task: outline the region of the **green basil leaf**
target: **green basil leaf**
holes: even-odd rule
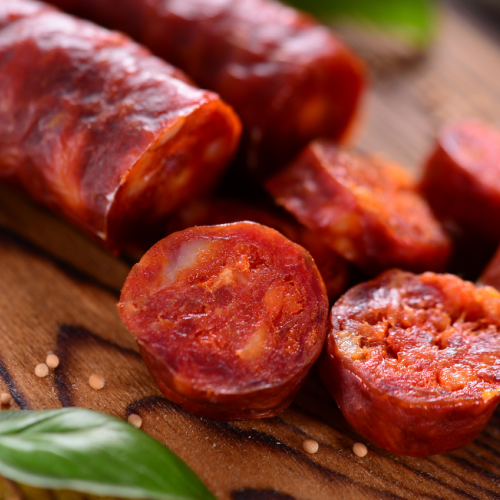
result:
[[[404,39],[408,42],[420,46],[425,45],[430,41],[435,30],[436,18],[436,11],[435,0],[385,0],[381,1],[371,0],[287,0],[287,2],[301,9],[309,12],[317,16],[326,22],[336,19],[345,20],[345,19],[369,22]]]
[[[155,500],[216,500],[196,475],[179,457],[145,433],[116,418],[89,410],[77,408],[55,410],[33,411],[0,411],[0,475],[15,482],[42,488],[71,490],[96,495],[129,498],[145,498]]]

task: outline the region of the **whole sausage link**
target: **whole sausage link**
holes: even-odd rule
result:
[[[113,250],[119,250],[127,240],[156,226],[174,207],[208,190],[218,177],[236,148],[240,133],[240,122],[230,107],[223,103],[216,94],[193,87],[182,72],[157,58],[125,36],[77,19],[31,0],[12,0],[0,6],[0,180],[20,187],[36,201],[49,207]]]
[[[302,12],[273,0],[51,0],[54,5],[112,28],[122,30],[147,46],[156,54],[181,68],[201,86],[216,92],[237,111],[245,127],[246,160],[250,168],[265,176],[292,159],[295,154],[312,139],[319,136],[341,139],[348,132],[355,117],[364,85],[364,69],[359,59],[351,52],[326,28]]]

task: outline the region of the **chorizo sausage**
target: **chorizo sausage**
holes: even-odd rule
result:
[[[154,245],[133,268],[123,287],[119,308],[120,316],[137,341],[145,362],[166,397],[200,416],[224,420],[247,419],[273,416],[289,404],[321,350],[324,342],[328,312],[328,302],[324,285],[313,260],[303,248],[291,242],[275,230],[250,222],[198,227],[174,233]]]
[[[494,287],[498,290],[500,290],[500,247],[499,247],[491,260],[483,271],[478,281],[481,285],[482,284]]]
[[[53,11],[54,9],[47,4],[35,1],[25,2],[19,2],[15,0],[5,2],[0,3],[0,29],[11,23],[23,18],[38,15],[45,11]]]
[[[369,157],[339,149],[328,140],[318,140],[313,142],[286,168],[268,180],[266,187],[277,203],[293,214],[299,221],[322,237],[323,241],[341,256],[371,274],[393,267],[399,267],[413,271],[442,270],[448,259],[451,248],[450,240],[433,215],[425,200],[418,194],[411,176],[403,168],[376,157]]]
[[[201,86],[215,91],[237,111],[245,127],[246,160],[249,166],[263,174],[288,162],[313,138],[320,136],[341,139],[349,128],[356,111],[364,83],[364,70],[360,62],[328,29],[297,10],[272,0],[51,0],[58,6],[112,28],[124,31],[151,49],[154,53],[181,68]]]
[[[323,279],[329,299],[334,302],[346,288],[349,275],[348,263],[326,246],[316,234],[293,220],[284,214],[247,204],[241,201],[227,198],[213,198],[202,200],[197,200],[176,210],[169,218],[167,222],[167,234],[194,226],[207,225],[214,225],[244,221],[253,221],[277,230],[289,239],[307,249],[313,257]]]
[[[193,87],[181,71],[160,60],[125,36],[74,18],[30,0],[12,0],[0,6],[0,87],[0,179],[21,188],[36,201],[53,209],[109,248],[116,251],[137,230],[164,224],[165,214],[181,203],[206,191],[213,184],[236,148],[240,132],[240,123],[234,112],[216,94]]]
[[[436,212],[442,216],[451,219],[467,231],[478,234],[496,241],[500,240],[500,172],[500,132],[487,124],[469,121],[455,123],[445,127],[439,132],[434,150],[427,161],[421,185],[421,189]]]
[[[371,281],[352,288],[332,308],[326,347],[320,362],[321,376],[348,421],[358,432],[389,451],[412,456],[424,456],[445,452],[461,446],[474,438],[486,424],[500,399],[500,293],[490,287],[477,287],[455,276],[426,273],[419,275],[392,269]]]

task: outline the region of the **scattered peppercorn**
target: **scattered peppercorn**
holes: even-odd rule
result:
[[[142,419],[139,415],[135,414],[131,414],[128,418],[128,422],[136,428],[140,428],[142,425]]]
[[[89,384],[93,389],[98,390],[102,389],[103,388],[105,384],[105,380],[103,376],[101,375],[96,374],[92,374],[89,378]]]
[[[57,355],[53,354],[49,354],[46,359],[46,363],[48,367],[54,369],[58,367],[60,362],[60,361]]]
[[[319,443],[316,441],[311,439],[307,439],[303,441],[303,449],[308,453],[313,454],[317,452],[319,448]]]
[[[49,373],[49,369],[46,363],[39,363],[35,368],[35,373],[38,377],[42,378],[46,377]]]
[[[6,405],[4,406],[10,405],[12,398],[12,397],[10,393],[2,393],[0,396],[0,401],[1,405]]]
[[[355,455],[361,458],[366,456],[368,452],[368,450],[366,446],[362,443],[355,443],[353,446],[353,451]]]

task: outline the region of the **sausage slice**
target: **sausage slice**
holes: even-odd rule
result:
[[[451,247],[450,240],[433,215],[425,200],[417,193],[415,184],[409,173],[401,167],[379,158],[366,156],[343,150],[326,140],[318,140],[313,142],[287,167],[268,181],[266,186],[277,202],[296,217],[299,221],[322,237],[326,244],[344,258],[356,264],[366,272],[373,274],[392,267],[399,267],[413,271],[442,270],[448,259]]]
[[[427,161],[421,187],[434,210],[442,216],[449,218],[469,232],[478,233],[495,241],[500,240],[500,172],[500,131],[483,123],[471,121],[465,121],[448,125],[439,132],[434,150]]]
[[[500,290],[500,246],[496,251],[492,258],[483,271],[478,281],[481,285],[482,284],[494,287],[498,290]]]
[[[265,225],[277,230],[292,241],[304,247],[313,257],[325,284],[328,296],[331,301],[335,300],[345,291],[349,275],[349,264],[341,257],[326,246],[314,232],[299,224],[285,212],[279,212],[261,207],[248,204],[238,200],[225,198],[212,198],[203,200],[197,200],[178,209],[170,216],[167,225],[167,234],[194,226],[222,224],[244,221],[250,221]]]
[[[321,350],[325,339],[328,304],[325,288],[314,262],[303,248],[291,242],[275,230],[249,222],[192,228],[174,233],[153,246],[133,268],[124,286],[119,306],[120,316],[137,340],[144,360],[166,397],[198,415],[223,420],[261,418],[275,415],[289,404]]]
[[[412,456],[423,456],[446,452],[464,445],[475,437],[484,427],[500,400],[500,293],[490,287],[477,287],[455,276],[430,273],[418,275],[393,269],[371,281],[352,288],[331,309],[330,330],[320,368],[322,378],[347,420],[358,432],[389,451]]]

